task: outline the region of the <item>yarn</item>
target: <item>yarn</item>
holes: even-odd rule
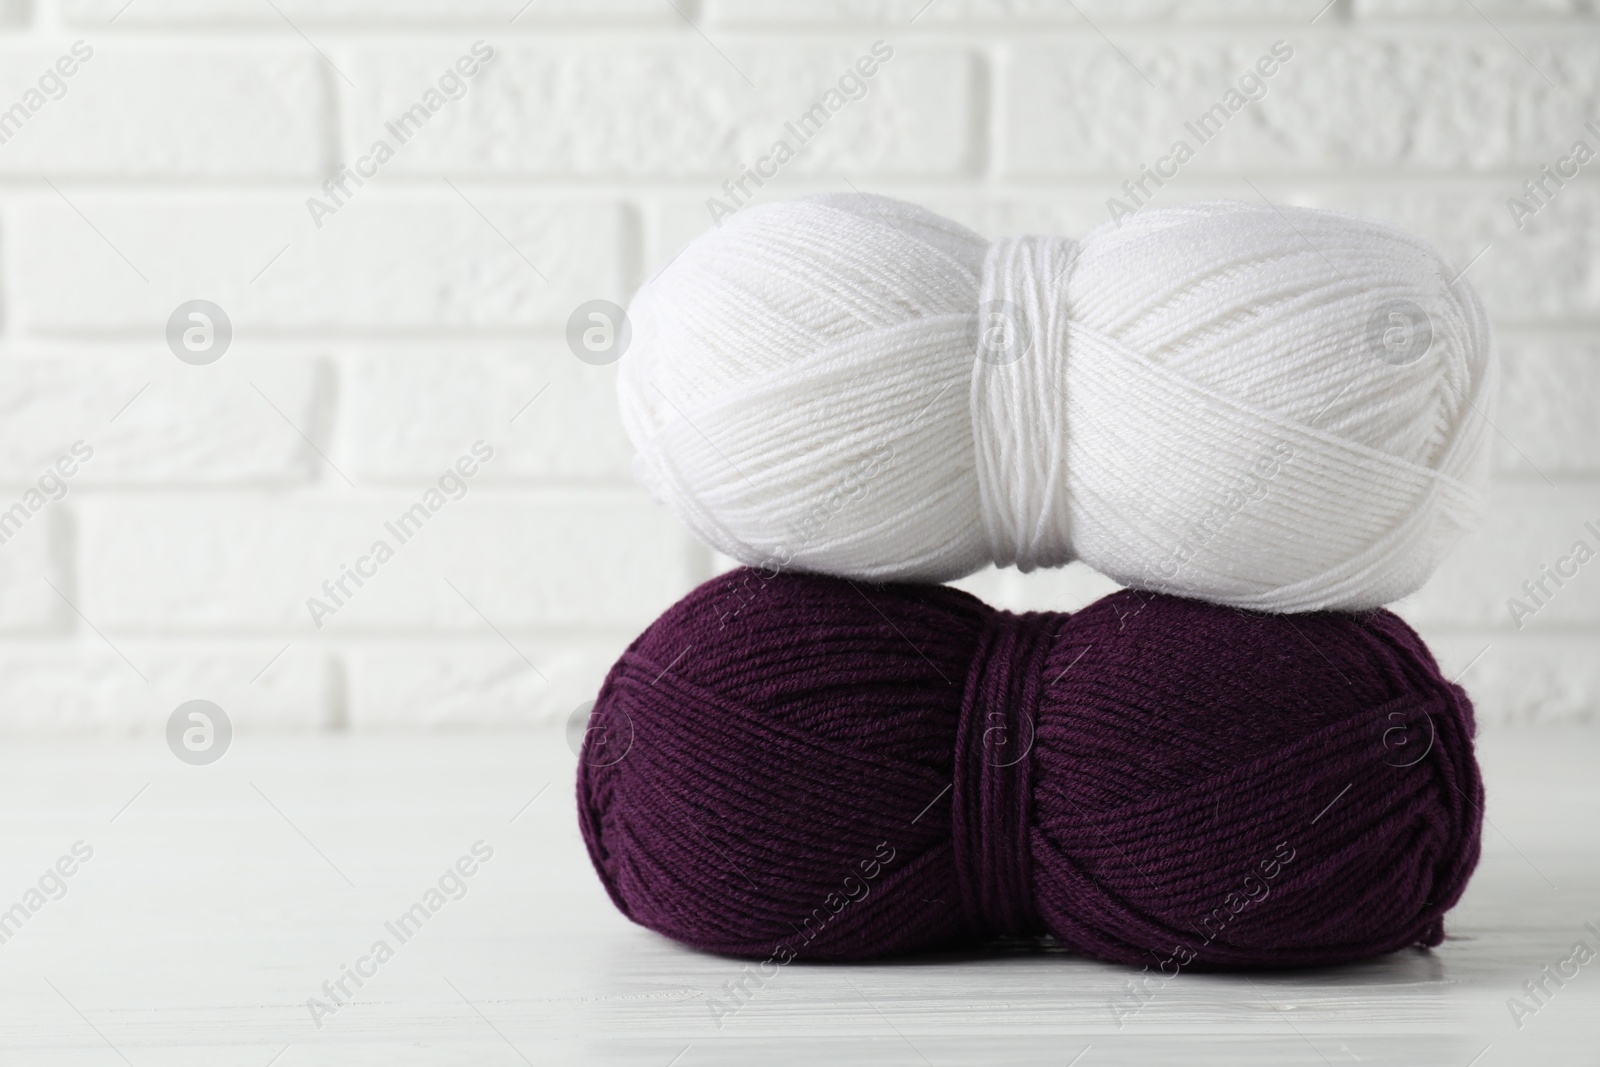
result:
[[[1074,239],[1036,236],[989,241],[920,207],[872,195],[829,195],[749,208],[696,240],[638,293],[629,310],[634,341],[619,365],[619,396],[638,480],[710,546],[746,564],[878,580],[951,580],[994,562],[1027,570],[1081,560],[1123,584],[1273,612],[1381,606],[1419,588],[1484,508],[1494,363],[1489,325],[1475,293],[1425,242],[1382,223],[1327,211],[1221,201],[1144,212]]]
[[[698,949],[770,961],[860,959],[917,949],[1046,935],[1084,955],[1155,968],[1263,968],[1339,963],[1442,940],[1442,917],[1458,899],[1478,858],[1483,792],[1473,753],[1473,709],[1405,623],[1386,611],[1275,616],[1124,589],[1074,614],[1006,614],[950,587],[860,584],[833,578],[738,570],[703,584],[654,623],[613,666],[594,707],[577,778],[581,829],[595,867],[617,908],[636,922]]]

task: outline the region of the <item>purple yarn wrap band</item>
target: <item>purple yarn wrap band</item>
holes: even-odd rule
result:
[[[963,912],[972,929],[983,934],[1022,937],[1045,932],[1034,908],[1029,831],[1032,796],[1032,761],[1044,666],[1059,619],[1048,615],[995,613],[980,632],[966,682],[956,740],[952,800],[952,831]]]

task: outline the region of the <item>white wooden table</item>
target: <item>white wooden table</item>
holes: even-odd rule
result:
[[[223,760],[206,768],[182,765],[157,737],[107,741],[6,741],[0,748],[0,910],[12,906],[79,840],[94,852],[0,947],[0,1063],[34,1065],[341,1065],[614,1063],[683,1067],[723,1063],[1021,1064],[1094,1066],[1117,1063],[1501,1065],[1600,1064],[1600,959],[1582,969],[1518,1030],[1505,1001],[1581,938],[1600,948],[1583,923],[1600,924],[1600,729],[1502,729],[1481,739],[1491,797],[1484,860],[1442,948],[1334,970],[1244,977],[1184,974],[1118,1028],[1110,1011],[1130,972],[1057,954],[930,959],[879,965],[790,965],[717,1027],[709,1004],[743,964],[686,951],[621,919],[606,899],[581,847],[571,801],[575,760],[560,732],[440,736],[238,736]],[[402,945],[386,928],[481,840],[494,854]],[[382,938],[397,946],[393,959],[361,965],[372,976],[318,1026],[306,1004]]]

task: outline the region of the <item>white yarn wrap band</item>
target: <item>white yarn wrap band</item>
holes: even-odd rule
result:
[[[1065,395],[1070,327],[1061,293],[1077,257],[1080,244],[1071,238],[1033,235],[995,240],[985,255],[979,293],[977,353],[972,374],[971,407],[981,518],[995,564],[1024,570],[1063,565],[1073,559],[1065,448],[1038,448],[1038,441],[1067,441],[1069,400]]]

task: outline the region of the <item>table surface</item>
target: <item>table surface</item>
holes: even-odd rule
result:
[[[0,1063],[36,1065],[342,1065],[614,1063],[675,1067],[730,1063],[1031,1064],[1083,1067],[1127,1063],[1495,1065],[1600,1063],[1600,963],[1584,967],[1518,1027],[1506,1000],[1581,939],[1600,949],[1583,924],[1600,925],[1600,729],[1526,728],[1488,733],[1479,744],[1490,795],[1483,861],[1441,947],[1336,969],[1242,976],[1182,974],[1121,1023],[1113,1014],[1131,971],[1057,953],[939,956],[876,965],[788,965],[719,1023],[712,1006],[744,964],[687,951],[620,918],[592,874],[576,828],[571,791],[576,762],[562,732],[433,736],[237,736],[221,761],[197,768],[174,759],[161,737],[84,741],[8,740],[0,754],[0,909],[39,904],[0,947]],[[386,928],[473,848],[489,853],[459,892],[402,942]],[[339,1006],[322,993],[381,938],[395,947],[392,958],[361,965],[371,975]],[[90,858],[65,862],[70,878],[45,874],[76,848]],[[310,997],[329,1004],[314,1020]]]

